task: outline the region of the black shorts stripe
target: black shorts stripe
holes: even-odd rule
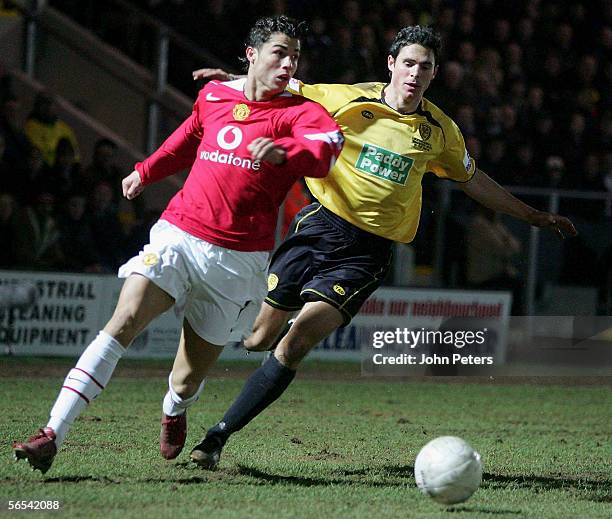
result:
[[[269,297],[265,297],[265,302],[271,306],[280,310],[289,311],[295,311],[300,310],[303,305],[301,305],[294,307],[288,307],[274,300]]]

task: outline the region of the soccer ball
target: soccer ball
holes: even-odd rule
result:
[[[450,436],[443,436],[432,440],[423,447],[417,456],[414,467],[416,483],[421,492],[429,496],[434,500],[440,503],[449,505],[466,501],[478,488],[482,480],[482,465],[480,455],[466,442],[461,438]]]

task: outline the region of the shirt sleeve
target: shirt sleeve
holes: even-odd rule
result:
[[[346,104],[351,96],[350,85],[334,84],[306,84],[292,77],[287,88],[292,93],[301,95],[322,105],[329,113],[333,113]]]
[[[445,138],[445,146],[443,152],[437,157],[428,162],[428,169],[441,178],[445,178],[459,182],[468,182],[472,177],[476,169],[475,162],[470,156],[466,148],[464,139],[459,128],[450,118],[447,123],[443,125],[443,130]]]
[[[154,153],[143,161],[136,164],[135,169],[139,172],[143,185],[147,185],[189,168],[194,162],[199,145],[203,136],[203,129],[200,119],[200,106],[204,101],[202,90],[193,108],[192,114],[174,131]]]
[[[342,150],[344,138],[338,125],[318,104],[308,102],[299,106],[290,122],[293,135],[275,140],[278,145],[283,146],[287,152],[287,161],[281,167],[290,167],[294,172],[299,172],[299,176],[320,177],[326,176]]]

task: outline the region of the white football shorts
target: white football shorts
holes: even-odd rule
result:
[[[186,232],[164,220],[159,220],[150,230],[150,241],[138,255],[132,258],[119,268],[118,277],[125,278],[132,274],[140,274],[148,278],[175,299],[175,310],[178,316],[184,310],[185,317],[198,336],[215,345],[224,345],[228,342],[239,341],[251,332],[253,323],[267,292],[266,274],[269,252],[244,252],[232,250],[209,243]]]

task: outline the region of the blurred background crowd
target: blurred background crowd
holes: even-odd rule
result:
[[[379,0],[302,1],[298,0],[145,0],[102,2],[91,0],[47,0],[55,7],[140,63],[152,68],[156,58],[156,36],[142,20],[143,13],[157,18],[225,63],[230,71],[238,72],[247,30],[259,16],[285,13],[308,21],[311,30],[305,40],[297,76],[306,82],[342,82],[384,81],[388,78],[387,49],[400,27],[416,24],[432,25],[444,36],[438,76],[425,96],[456,120],[479,167],[503,185],[601,192],[612,192],[612,3],[601,0],[519,0],[508,2],[489,0]],[[13,246],[0,249],[0,268],[44,268],[93,272],[115,272],[119,263],[136,252],[146,240],[148,227],[156,215],[137,205],[135,214],[119,212],[120,179],[127,174],[114,164],[115,143],[102,138],[91,157],[80,156],[78,137],[55,113],[52,96],[39,94],[24,125],[15,116],[21,99],[6,77],[0,85],[0,233],[15,237]],[[191,80],[191,71],[208,64],[175,56],[170,49],[169,81],[192,99],[200,86]],[[584,204],[562,201],[561,212],[592,221],[605,219],[604,202]],[[432,240],[421,231],[416,243],[417,263],[431,262]],[[567,272],[583,272],[587,250],[566,261]],[[426,187],[424,197],[423,230],[437,201]],[[609,250],[592,263],[598,276],[609,268]],[[488,216],[476,213],[475,220],[480,234]],[[140,10],[138,17],[124,7],[127,2]],[[520,248],[508,246],[510,238],[499,248],[516,252]],[[464,233],[458,241],[469,242]]]
[[[117,145],[108,139],[101,139],[96,143],[92,157],[80,157],[77,137],[72,129],[58,117],[52,97],[44,93],[38,95],[24,125],[17,118],[20,100],[13,90],[10,82],[5,77],[0,92],[0,233],[2,240],[0,251],[0,268],[17,268],[29,270],[56,270],[115,273],[120,264],[139,250],[148,237],[148,227],[156,215],[149,215],[140,204],[136,204],[136,213],[121,213],[118,208],[121,191],[121,180],[126,173],[113,163]]]
[[[483,168],[503,184],[588,190],[612,189],[612,19],[612,4],[604,1],[534,0],[499,1],[493,0],[382,0],[375,2],[354,0],[328,1],[273,0],[140,0],[133,2],[237,69],[247,30],[258,16],[283,13],[308,20],[311,29],[304,46],[297,76],[306,82],[344,82],[385,81],[389,74],[386,67],[389,44],[401,26],[430,23],[442,34],[444,47],[439,74],[426,96],[457,121],[467,141],[469,151]],[[50,4],[65,10],[141,62],[154,59],[154,45],[145,28],[97,3],[79,0],[50,0]],[[205,64],[170,61],[171,82],[193,97],[195,89],[190,80],[190,71]]]

